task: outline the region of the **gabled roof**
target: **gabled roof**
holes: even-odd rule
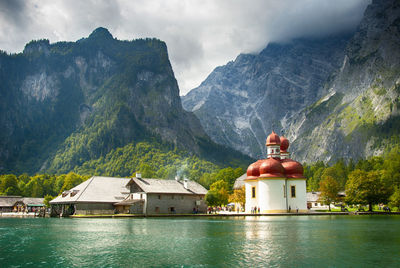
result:
[[[17,202],[21,202],[25,204],[26,205],[44,205],[43,200],[44,202],[44,198],[25,197],[17,196],[0,196],[0,207],[10,207],[14,206]]]
[[[321,192],[307,192],[306,194],[306,198],[307,202],[319,202],[319,197]]]
[[[126,186],[130,179],[125,178],[103,177],[95,176],[89,179],[52,200],[50,204],[80,203],[84,202],[85,203],[91,202],[92,203],[113,203],[122,201],[129,194],[129,190]]]
[[[10,207],[14,206],[14,205],[17,201],[21,201],[22,199],[22,197],[20,196],[0,196],[0,207]]]
[[[234,185],[233,184],[233,189],[239,189],[245,185],[245,184],[244,180],[246,179],[247,175],[245,172],[243,175],[236,179]]]
[[[204,195],[208,192],[204,187],[197,183],[189,180],[187,183],[188,187],[185,189],[183,181],[170,180],[166,179],[157,179],[137,178],[135,177],[130,180],[128,185],[134,183],[138,185],[145,193],[159,193],[182,194],[195,194]]]

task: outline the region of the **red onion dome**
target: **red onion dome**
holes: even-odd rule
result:
[[[304,178],[303,172],[303,166],[298,162],[291,159],[285,159],[283,160],[282,161],[282,166],[284,167],[286,176],[288,178]]]
[[[281,143],[280,148],[281,152],[287,152],[287,150],[289,146],[289,141],[286,137],[282,136],[281,135],[280,140]]]
[[[273,130],[272,132],[267,138],[266,142],[266,146],[273,145],[280,145],[281,143],[280,138]]]
[[[247,170],[247,176],[246,180],[255,179],[257,179],[260,175],[260,170],[259,170],[261,163],[262,165],[262,160],[258,160],[257,162],[250,164]]]
[[[264,159],[260,167],[260,178],[280,178],[285,177],[284,173],[285,171],[280,161],[273,158],[269,158],[265,160]]]

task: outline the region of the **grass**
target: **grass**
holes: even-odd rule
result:
[[[348,212],[355,212],[359,210],[359,208],[357,207],[346,207],[348,210]],[[378,206],[374,205],[376,206],[373,206],[373,212],[386,212],[382,209],[383,210],[379,210]],[[331,208],[331,212],[341,212],[341,209],[339,208]],[[391,208],[391,212],[398,212],[399,210],[399,208]],[[329,212],[329,210],[328,209],[324,210],[323,209],[319,210],[315,210],[315,211],[320,212]],[[360,208],[363,208],[365,212],[368,212],[368,206],[364,206]]]

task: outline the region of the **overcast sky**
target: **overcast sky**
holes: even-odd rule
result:
[[[29,40],[47,38],[52,43],[59,41],[74,41],[87,36],[96,28],[101,26],[109,29],[112,35],[120,39],[130,40],[143,37],[155,37],[167,42],[170,59],[183,96],[190,90],[198,86],[214,68],[236,58],[239,53],[257,53],[271,41],[286,41],[296,37],[326,35],[354,29],[361,19],[364,11],[370,0],[256,0],[252,1],[218,0],[118,0],[114,1],[98,0],[0,0],[0,49],[9,52],[21,52]]]

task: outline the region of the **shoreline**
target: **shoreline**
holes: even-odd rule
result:
[[[248,217],[271,216],[316,216],[339,215],[396,215],[400,215],[400,212],[347,212],[313,212],[311,213],[284,213],[252,214],[243,213],[235,214],[231,213],[207,214],[151,214],[147,215],[139,214],[123,214],[101,215],[75,215],[67,216],[70,218],[147,218],[145,217],[153,218],[172,217],[170,218],[179,217]]]
[[[314,216],[345,215],[349,216],[366,215],[400,215],[400,212],[367,212],[322,212],[300,213],[258,213],[254,214],[242,213],[228,213],[206,214],[151,214],[147,215],[141,214],[123,214],[85,215],[71,215],[64,218],[159,218],[168,217],[172,218],[177,217],[218,217],[216,218],[225,217],[248,217],[271,216]],[[44,218],[33,214],[4,213],[0,214],[0,218]],[[46,214],[45,218],[49,218],[50,216]]]

